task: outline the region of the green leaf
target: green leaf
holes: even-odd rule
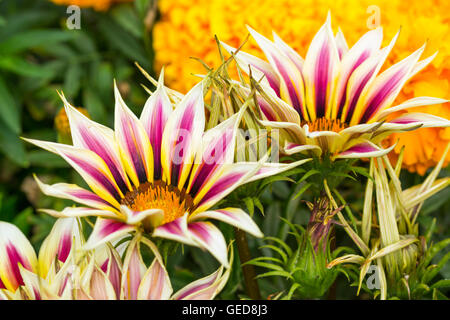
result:
[[[432,289],[437,288],[450,288],[450,279],[442,279],[444,280],[440,280],[435,283],[431,286]]]
[[[19,165],[25,167],[29,164],[26,158],[26,154],[25,149],[23,143],[17,134],[11,131],[5,124],[2,119],[0,122],[0,149],[10,160]]]
[[[149,58],[143,47],[143,45],[135,38],[109,19],[102,17],[99,22],[99,28],[103,35],[113,48],[115,48],[121,52],[124,55],[129,58],[132,62],[137,61],[145,69],[150,69],[150,63]]]
[[[115,21],[134,36],[138,38],[143,38],[143,33],[144,27],[141,21],[133,7],[127,4],[123,4],[115,7],[111,10],[111,14]]]
[[[83,92],[83,106],[88,110],[89,114],[94,121],[103,121],[105,118],[105,110],[100,98],[94,93],[94,91],[89,88],[85,88]]]
[[[47,65],[42,65],[34,64],[20,57],[16,56],[0,56],[0,69],[3,69],[12,72],[21,76],[34,77],[38,77],[43,78],[52,77],[54,74],[54,70],[51,68],[45,66]]]
[[[48,47],[56,43],[67,41],[74,38],[74,34],[73,32],[57,30],[28,30],[17,34],[16,34],[0,42],[0,54],[16,54],[27,50],[31,48],[40,47]]]
[[[33,210],[30,206],[17,215],[13,220],[12,223],[18,227],[25,235],[28,234],[31,228],[30,218],[33,214]]]
[[[20,117],[20,113],[14,99],[7,86],[7,85],[0,75],[0,111],[3,120],[10,130],[11,129],[14,133],[20,133],[21,129]]]
[[[80,88],[81,81],[80,81],[82,74],[82,69],[78,63],[71,63],[65,74],[64,83],[64,94],[68,97],[74,97],[77,95]]]

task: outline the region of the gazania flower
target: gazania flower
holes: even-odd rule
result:
[[[84,116],[64,100],[72,134],[73,146],[30,139],[26,140],[63,157],[84,179],[92,191],[70,184],[63,183],[48,185],[38,181],[39,186],[46,195],[69,199],[79,203],[84,206],[67,208],[60,212],[49,210],[44,211],[57,217],[98,216],[95,227],[86,245],[86,250],[136,230],[144,230],[154,236],[169,239],[208,250],[222,263],[227,265],[225,240],[219,229],[204,219],[214,219],[228,223],[259,237],[263,235],[254,222],[243,210],[236,208],[222,208],[215,210],[211,208],[240,185],[290,168],[304,162],[277,166],[258,163],[233,163],[237,128],[241,114],[237,114],[204,133],[205,117],[202,82],[196,86],[173,107],[162,81],[161,75],[158,87],[148,100],[139,119],[129,110],[115,86],[115,131],[94,122]]]
[[[156,247],[149,239],[141,238],[139,234],[132,240],[120,245],[127,246],[123,264],[118,251],[109,242],[88,252],[81,249],[84,240],[78,219],[72,218],[65,218],[57,220],[51,232],[44,242],[39,252],[38,258],[27,239],[17,227],[8,223],[0,222],[0,300],[61,300],[73,300],[138,299],[146,300],[153,299],[213,299],[220,291],[228,280],[230,269],[224,271],[223,266],[211,275],[193,282],[174,294],[171,286],[170,279],[164,266],[160,255]],[[142,242],[154,253],[155,258],[149,268],[144,263],[139,250]]]
[[[275,34],[273,43],[249,27],[249,31],[267,57],[268,62],[243,52],[237,52],[235,57],[241,68],[248,73],[250,68],[257,81],[262,78],[261,83],[272,101],[260,98],[260,108],[264,117],[263,125],[284,129],[289,136],[285,142],[285,152],[291,154],[313,147],[317,153],[329,155],[333,158],[356,158],[380,156],[387,153],[394,147],[383,149],[377,144],[393,132],[411,130],[421,127],[450,127],[450,121],[429,114],[409,113],[388,121],[385,120],[391,113],[408,108],[444,103],[446,100],[428,97],[417,97],[395,106],[391,106],[403,86],[409,79],[430,63],[436,54],[419,61],[425,46],[420,48],[409,56],[380,73],[382,67],[396,41],[398,33],[387,47],[380,48],[383,35],[381,27],[371,30],[361,37],[353,47],[349,48],[341,31],[334,35],[331,28],[331,20],[329,15],[327,20],[314,37],[304,59]],[[225,48],[231,53],[236,53],[235,49],[224,44]]]

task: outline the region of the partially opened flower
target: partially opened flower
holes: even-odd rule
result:
[[[137,230],[144,230],[152,235],[207,249],[223,264],[227,265],[225,240],[220,230],[210,222],[200,221],[211,218],[228,223],[257,236],[263,236],[258,227],[243,210],[235,208],[211,209],[215,204],[244,183],[280,172],[299,164],[266,166],[261,162],[234,163],[236,133],[241,113],[236,114],[217,126],[205,132],[205,115],[203,95],[203,82],[197,85],[178,102],[174,108],[166,89],[162,82],[162,73],[158,86],[146,103],[139,120],[127,107],[115,86],[115,131],[90,120],[75,109],[63,97],[71,128],[73,146],[30,139],[26,140],[63,157],[84,179],[92,191],[87,190],[76,185],[63,183],[47,185],[37,180],[44,194],[72,200],[81,204],[81,207],[69,207],[60,212],[49,210],[44,211],[57,217],[98,216],[93,232],[86,245],[86,249],[94,248],[100,244]]]
[[[79,252],[84,241],[80,230],[79,221],[74,218],[58,219],[50,233],[41,246],[38,257],[30,243],[20,230],[12,224],[0,221],[0,299],[30,299],[34,300],[47,299],[70,299],[73,282],[69,281],[74,271],[75,262],[80,257]],[[83,263],[77,262],[77,266],[81,268]]]
[[[383,149],[377,144],[393,132],[411,130],[421,127],[450,127],[450,120],[422,113],[409,113],[386,122],[387,116],[396,111],[426,105],[440,104],[448,101],[442,99],[427,97],[419,97],[411,99],[399,105],[391,106],[404,85],[409,79],[430,63],[436,54],[419,61],[425,45],[401,61],[380,73],[381,69],[396,41],[398,33],[387,47],[380,48],[383,35],[381,27],[365,33],[353,47],[349,48],[341,31],[334,35],[331,28],[330,16],[314,37],[304,59],[274,33],[274,42],[270,41],[249,27],[249,31],[267,57],[268,62],[223,44],[228,53],[234,53],[240,68],[247,72],[251,71],[253,78],[260,81],[266,97],[259,97],[259,105],[264,118],[262,123],[267,126],[285,130],[284,145],[287,154],[313,149],[318,155],[328,155],[333,158],[356,158],[380,156],[389,152],[393,148]]]
[[[83,275],[88,281],[82,281],[85,285],[80,289],[78,299],[91,299],[95,300],[102,299],[141,300],[166,300],[170,299],[183,300],[213,299],[222,289],[225,285],[229,277],[230,269],[225,269],[222,265],[217,271],[206,277],[195,281],[189,284],[174,294],[169,275],[166,270],[162,259],[154,244],[149,240],[138,235],[128,244],[124,259],[122,264],[120,259],[117,254],[109,255],[109,258],[96,259],[97,264],[92,263],[91,269]],[[154,253],[155,257],[148,268],[144,262],[141,253],[141,247],[142,243],[146,246]],[[230,251],[230,263],[232,263],[233,253]],[[108,266],[112,263],[113,267],[113,272]],[[109,249],[111,253],[115,249]],[[98,265],[102,266],[100,269]]]

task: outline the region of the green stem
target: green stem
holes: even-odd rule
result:
[[[245,286],[247,294],[251,299],[256,300],[261,300],[261,295],[259,290],[259,286],[256,280],[256,273],[253,265],[242,265],[251,260],[251,256],[245,232],[237,228],[234,228],[236,241],[244,277]]]

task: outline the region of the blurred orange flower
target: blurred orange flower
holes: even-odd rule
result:
[[[434,96],[450,99],[448,82],[450,78],[450,2],[445,0],[422,1],[382,0],[262,0],[258,1],[220,0],[159,0],[158,4],[161,14],[161,18],[154,28],[155,68],[157,72],[165,65],[166,82],[173,88],[183,92],[200,80],[192,74],[201,74],[205,72],[201,64],[189,57],[198,57],[211,66],[217,66],[220,62],[214,35],[231,46],[238,47],[247,36],[246,23],[269,38],[273,29],[279,36],[303,56],[313,37],[325,19],[327,12],[331,11],[332,18],[335,26],[339,25],[346,36],[349,44],[353,44],[361,35],[378,24],[384,28],[385,39],[391,39],[402,25],[402,30],[386,67],[404,58],[428,40],[427,46],[424,56],[429,56],[439,49],[439,54],[428,67],[412,79],[405,87],[399,97],[399,101],[416,96]],[[422,174],[439,160],[450,138],[450,129],[430,128],[390,136],[390,142],[400,140],[394,152],[390,153],[394,160],[402,145],[406,145],[404,163],[406,169]],[[417,112],[425,112],[450,119],[450,104],[441,105],[413,109]],[[245,52],[262,57],[262,53],[255,42],[251,39],[245,45]],[[446,160],[446,166],[450,159],[450,153]]]
[[[108,10],[110,6],[114,3],[121,2],[130,2],[134,0],[50,0],[54,3],[58,5],[76,5],[83,8],[88,8],[90,7],[98,11],[104,11]]]

